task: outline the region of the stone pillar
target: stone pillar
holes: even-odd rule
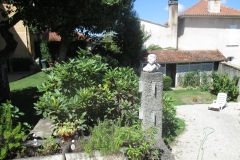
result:
[[[155,72],[151,73],[147,72],[143,72],[141,73],[140,84],[140,90],[142,90],[141,102],[140,115],[140,119],[142,119],[142,128],[145,130],[149,128],[154,125],[158,128],[157,133],[155,136],[155,140],[156,142],[160,142],[162,138],[162,107],[163,87],[163,74],[160,72]],[[160,148],[159,143],[156,143],[156,148]]]
[[[149,128],[154,124],[157,128],[157,132],[155,135],[155,146],[153,146],[154,149],[158,149],[159,153],[159,155],[158,159],[165,160],[175,160],[175,159],[171,152],[165,144],[162,139],[162,118],[163,88],[163,74],[160,72],[142,72],[141,74],[139,86],[139,91],[142,92],[141,101],[141,107],[139,113],[139,118],[142,119],[142,128],[145,130]]]

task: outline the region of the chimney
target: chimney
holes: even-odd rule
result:
[[[177,49],[177,34],[178,18],[178,0],[169,0],[168,2],[169,8],[169,12],[168,23],[171,33],[170,31],[171,36],[170,34],[171,40],[171,46],[169,47],[172,47],[176,49]]]
[[[211,13],[220,13],[221,0],[208,0],[208,12]]]

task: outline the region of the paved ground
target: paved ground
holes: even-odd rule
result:
[[[177,114],[179,118],[185,119],[186,129],[183,134],[180,135],[172,146],[172,152],[177,160],[240,160],[240,103],[228,103],[228,107],[224,108],[221,112],[218,111],[208,110],[206,104],[201,104],[178,106],[177,109]]]

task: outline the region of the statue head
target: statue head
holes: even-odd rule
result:
[[[151,63],[151,65],[155,63],[156,61],[156,55],[154,54],[149,54],[148,57],[148,61],[150,65]]]

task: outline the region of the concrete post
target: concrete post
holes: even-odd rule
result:
[[[141,107],[139,113],[139,119],[142,119],[142,128],[145,130],[149,128],[154,125],[157,127],[157,132],[155,135],[155,144],[153,147],[154,149],[158,149],[159,153],[159,157],[158,158],[162,160],[175,160],[175,159],[171,152],[165,144],[162,139],[162,118],[163,88],[163,74],[160,72],[142,72],[141,74],[139,86],[139,91],[142,92],[141,101]]]
[[[163,82],[163,74],[159,72],[155,72],[151,73],[147,72],[143,72],[142,71],[140,80],[142,91],[141,104],[140,113],[142,121],[142,128],[145,130],[149,128],[154,125],[158,128],[157,133],[155,137],[156,142],[159,142],[162,138],[162,112]],[[159,143],[156,143],[156,148],[160,148]]]

